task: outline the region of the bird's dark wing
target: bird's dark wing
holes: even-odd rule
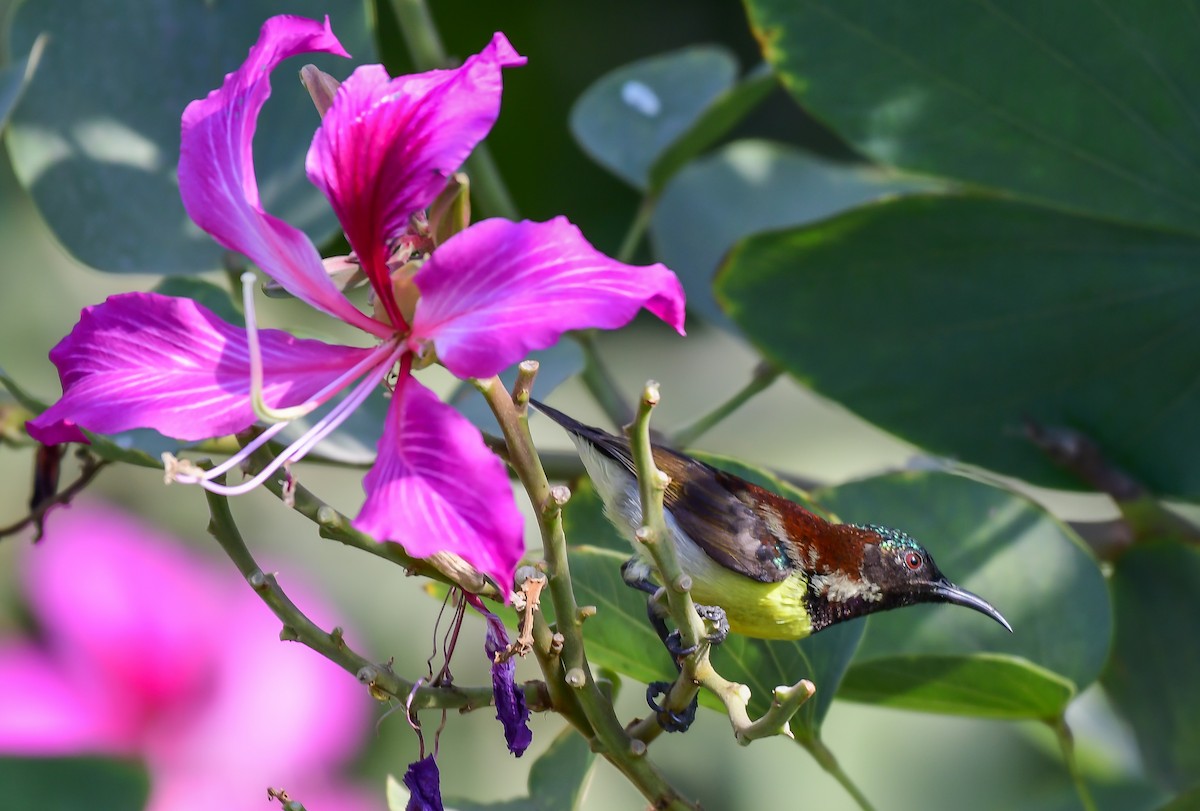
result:
[[[783,522],[761,509],[762,497],[754,485],[687,456],[655,446],[655,462],[671,479],[664,500],[678,524],[710,558],[726,568],[763,583],[779,582],[787,578],[795,567],[794,552],[783,533]]]
[[[663,447],[654,445],[655,462],[671,479],[663,501],[681,527],[711,559],[726,568],[760,582],[770,583],[783,581],[797,565],[798,556],[786,537],[781,512],[775,506],[781,498],[738,477],[723,472],[695,459]],[[585,440],[636,476],[636,470],[628,440],[584,424],[553,408],[531,399],[534,406],[569,432]]]

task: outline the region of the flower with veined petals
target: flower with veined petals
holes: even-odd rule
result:
[[[370,348],[335,346],[254,327],[250,310],[248,330],[229,325],[194,301],[147,293],[120,295],[85,310],[75,328],[51,353],[63,384],[63,398],[29,424],[30,434],[46,444],[87,440],[81,429],[102,434],[147,426],[179,440],[199,440],[245,430],[261,418],[275,421],[246,450],[211,471],[172,469],[176,479],[232,495],[248,490],[307,452],[399,368],[375,464],[363,480],[367,497],[354,525],[380,540],[399,541],[414,558],[452,550],[507,590],[524,546],[522,524],[503,465],[472,426],[409,374],[415,358],[438,361],[458,377],[490,377],[573,329],[622,327],[644,306],[683,334],[683,291],[675,275],[661,265],[632,267],[603,256],[563,217],[543,223],[487,220],[472,225],[437,247],[410,280],[420,292],[410,319],[394,292],[391,268],[412,219],[430,204],[498,117],[502,69],[525,63],[501,33],[458,68],[390,78],[379,64],[360,67],[340,86],[314,137],[306,162],[308,177],[329,199],[376,298],[374,315],[355,308],[331,280],[315,247],[303,233],[262,210],[253,169],[251,143],[259,111],[270,93],[269,72],[282,60],[307,51],[347,55],[325,23],[283,15],[267,20],[245,63],[215,91],[189,105],[183,115],[179,179],[182,198],[191,218],[225,247],[245,255],[284,289],[311,305],[364,331],[377,342]],[[257,476],[233,487],[216,480],[285,428],[288,419],[307,414],[347,387],[347,396]]]
[[[296,644],[279,643],[279,621],[248,587],[208,560],[180,547],[178,542],[113,509],[92,504],[77,504],[49,515],[44,543],[24,550],[20,580],[39,631],[36,637],[0,637],[0,754],[33,757],[96,755],[138,758],[144,762],[151,782],[147,811],[250,811],[266,808],[265,788],[282,786],[311,809],[359,811],[381,806],[368,792],[337,777],[337,766],[348,761],[368,730],[369,705],[356,683],[337,666]],[[313,613],[312,599],[301,597],[307,611]]]

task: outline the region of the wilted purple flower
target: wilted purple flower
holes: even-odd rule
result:
[[[412,257],[408,228],[493,125],[500,107],[501,69],[525,63],[501,33],[459,68],[391,78],[380,64],[360,67],[341,85],[314,138],[306,162],[308,177],[328,197],[376,297],[374,314],[362,312],[334,285],[314,245],[301,231],[269,215],[260,204],[250,148],[259,112],[270,93],[269,72],[283,60],[304,52],[346,54],[326,23],[283,15],[267,20],[245,63],[208,96],[190,104],[183,115],[179,181],[185,207],[195,222],[228,249],[244,254],[287,292],[362,331],[375,345],[363,349],[298,339],[284,332],[231,326],[192,300],[142,293],[120,295],[85,310],[73,331],[51,353],[63,383],[63,397],[28,426],[32,436],[47,444],[87,440],[80,429],[103,434],[148,426],[180,440],[199,440],[245,430],[262,418],[274,423],[243,451],[211,471],[169,466],[174,479],[230,495],[247,491],[303,456],[396,371],[397,377],[375,464],[363,480],[367,497],[354,526],[381,540],[397,540],[415,558],[452,550],[507,590],[524,547],[523,529],[504,467],[470,424],[409,374],[413,366],[437,360],[458,377],[490,377],[572,329],[621,327],[644,307],[683,333],[684,297],[677,277],[661,265],[634,268],[601,255],[562,217],[542,224],[491,219],[471,225],[437,247],[411,278],[393,268]],[[257,476],[236,486],[216,481],[287,426],[349,388],[346,397]]]
[[[502,724],[508,748],[516,757],[520,757],[532,742],[532,732],[528,725],[530,714],[523,691],[518,688],[515,681],[516,667],[514,659],[508,654],[509,641],[506,629],[498,616],[486,609],[481,600],[473,595],[467,595],[468,601],[483,614],[487,622],[485,641],[485,652],[492,664],[493,695],[498,719]]]
[[[444,811],[440,790],[440,774],[434,756],[429,755],[409,765],[403,778],[403,782],[410,792],[409,800],[406,806],[406,811]]]

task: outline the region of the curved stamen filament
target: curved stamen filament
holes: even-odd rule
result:
[[[215,482],[214,478],[242,463],[255,451],[288,424],[283,423],[270,427],[236,454],[221,464],[203,473],[182,469],[175,473],[174,481],[187,484],[198,484],[210,491],[228,496],[243,494],[263,483],[286,463],[297,461],[309,452],[313,447],[337,428],[375,389],[386,377],[405,351],[404,347],[385,344],[382,348],[390,350],[383,362],[376,362],[375,366],[351,392],[326,415],[284,450],[254,477],[237,485],[226,485]],[[313,399],[320,399],[332,386],[328,386]],[[379,353],[373,352],[371,356],[376,357]]]
[[[251,272],[241,274],[251,380],[251,402],[255,415],[260,419],[268,422],[285,423],[307,415],[324,403],[331,394],[345,387],[353,380],[378,363],[380,357],[390,353],[392,348],[390,341],[382,344],[306,402],[285,408],[275,408],[266,404],[264,393],[264,374],[261,347],[258,334],[254,301],[254,289],[255,277]]]

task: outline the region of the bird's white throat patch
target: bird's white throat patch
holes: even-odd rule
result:
[[[842,572],[836,572],[810,575],[810,585],[811,589],[831,602],[844,602],[857,597],[870,602],[876,602],[882,599],[881,587],[877,584],[859,579],[853,579]]]

